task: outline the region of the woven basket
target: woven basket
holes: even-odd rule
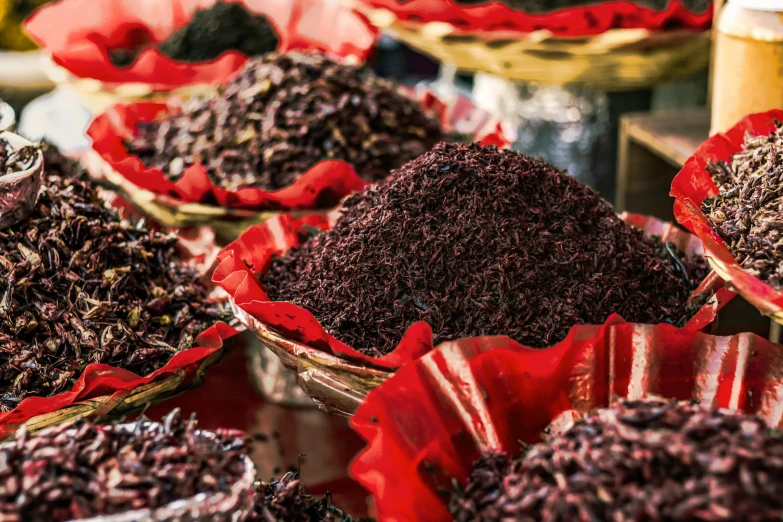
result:
[[[263,345],[278,357],[284,367],[294,371],[299,385],[306,394],[310,396],[319,408],[333,414],[344,416],[352,416],[368,394],[393,375],[394,372],[372,367],[334,355],[293,340],[279,333],[263,322],[250,315],[237,305],[230,292],[229,299],[235,316],[241,324],[256,335]],[[668,241],[673,241],[682,251],[701,252],[701,245],[694,237],[669,224],[653,218],[624,213],[620,217],[628,223],[638,227],[650,235],[661,235]],[[711,292],[723,285],[719,279],[708,277],[700,288],[702,290]],[[724,298],[716,295],[711,300],[719,301]]]
[[[610,92],[640,89],[689,76],[707,67],[711,42],[710,31],[681,30],[661,32],[653,32],[643,29],[616,29],[591,37],[558,37],[545,30],[522,34],[498,33],[498,38],[490,40],[466,34],[456,34],[451,24],[436,22],[416,24],[399,20],[392,12],[384,9],[364,10],[371,22],[407,44],[423,51],[444,63],[452,63],[460,70],[490,73],[510,80],[558,85],[575,84]]]
[[[281,212],[275,211],[257,211],[237,209],[197,203],[184,203],[173,198],[142,189],[117,172],[94,151],[90,150],[80,159],[92,177],[110,184],[111,190],[117,192],[131,203],[143,213],[165,227],[184,228],[193,226],[208,225],[214,230],[218,244],[226,244],[235,239],[250,226],[261,223]],[[305,211],[285,211],[296,215],[326,214],[329,210],[307,210]]]
[[[224,356],[233,341],[228,339],[225,345],[201,361],[192,376],[186,382],[186,370],[180,370],[173,374],[133,389],[79,401],[56,411],[29,418],[24,424],[31,433],[51,426],[86,417],[93,419],[116,419],[142,411],[148,406],[162,402],[201,385],[206,371]],[[8,425],[2,430],[6,440],[14,438],[14,431],[21,426]]]

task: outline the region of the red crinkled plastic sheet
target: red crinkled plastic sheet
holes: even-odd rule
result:
[[[399,20],[417,24],[424,24],[432,22],[444,22],[453,26],[455,34],[473,34],[490,39],[505,32],[528,33],[545,29],[558,36],[573,37],[595,35],[613,29],[644,29],[655,31],[677,29],[706,30],[711,26],[713,14],[711,7],[701,14],[689,12],[679,0],[671,0],[665,10],[659,11],[637,5],[629,1],[609,1],[591,6],[566,8],[544,14],[527,14],[496,1],[474,6],[459,6],[452,0],[412,0],[404,2],[397,0],[359,0],[371,8],[389,9]]]
[[[766,315],[780,314],[783,310],[783,291],[778,290],[742,269],[736,261],[723,240],[712,228],[701,208],[701,204],[705,198],[717,195],[719,191],[706,168],[708,163],[720,160],[729,161],[732,155],[740,151],[747,133],[754,135],[766,134],[774,130],[776,121],[783,122],[783,110],[773,110],[766,112],[747,116],[729,131],[713,136],[701,145],[673,180],[670,195],[675,198],[674,212],[676,220],[700,239],[703,243],[707,256],[711,258],[718,273],[735,290]]]
[[[238,333],[236,329],[222,322],[218,322],[200,334],[194,341],[194,347],[175,354],[165,366],[154,372],[145,376],[139,376],[129,371],[103,364],[94,363],[87,366],[71,390],[51,397],[28,397],[10,412],[0,413],[0,438],[5,438],[11,434],[23,423],[36,416],[56,411],[80,401],[108,395],[114,395],[121,400],[123,392],[129,391],[184,370],[186,376],[179,387],[187,386],[194,378],[201,362],[218,350],[222,349],[226,340]]]
[[[351,464],[351,474],[373,494],[379,522],[445,522],[453,520],[447,509],[453,477],[464,486],[474,461],[482,450],[499,450],[518,456],[521,442],[536,443],[549,425],[556,432],[586,412],[609,405],[619,398],[638,399],[654,396],[683,400],[696,399],[712,407],[726,407],[759,414],[772,426],[780,426],[783,413],[783,352],[780,347],[752,334],[718,337],[665,325],[644,325],[627,323],[615,315],[602,326],[575,327],[565,340],[548,349],[535,350],[520,345],[505,337],[479,337],[441,344],[435,351],[399,370],[394,376],[370,393],[349,423],[369,444]]]
[[[243,66],[248,58],[237,52],[227,52],[211,62],[193,64],[172,60],[153,48],[146,48],[131,66],[121,69],[110,62],[107,48],[129,48],[141,43],[165,41],[176,31],[188,24],[196,10],[211,7],[217,0],[88,0],[59,0],[40,9],[27,20],[24,28],[36,42],[50,54],[54,62],[78,78],[91,78],[103,82],[106,89],[129,83],[147,84],[153,92],[161,92],[196,84],[222,83]],[[364,62],[372,51],[378,33],[362,15],[337,3],[318,0],[228,0],[241,3],[249,10],[268,16],[280,37],[279,51],[302,50],[318,50],[345,57],[352,56]]]
[[[271,302],[256,276],[268,270],[274,256],[283,254],[299,243],[299,231],[307,226],[327,230],[330,225],[330,217],[312,216],[295,220],[288,215],[280,215],[247,229],[237,240],[225,247],[218,256],[220,262],[213,275],[213,281],[227,291],[236,306],[254,318],[290,339],[323,351],[370,366],[385,369],[395,369],[433,350],[432,330],[426,322],[416,322],[408,328],[398,346],[384,357],[372,358],[356,350],[328,334],[311,312],[289,302]],[[701,245],[692,236],[681,231],[671,224],[652,218],[623,213],[622,218],[652,235],[660,235],[664,241],[672,241],[683,251],[693,254],[701,254]],[[735,295],[723,287],[723,281],[716,277],[707,277],[695,292],[694,296],[704,293],[715,294],[684,327],[689,330],[700,330],[711,324],[719,309]]]
[[[169,103],[143,102],[115,105],[92,122],[87,132],[93,143],[92,148],[110,167],[140,188],[184,202],[216,204],[222,207],[253,210],[274,209],[292,210],[318,208],[321,201],[335,201],[366,186],[367,182],[360,178],[350,164],[341,160],[322,161],[303,174],[291,185],[275,191],[268,191],[251,187],[231,191],[214,186],[202,164],[196,164],[186,169],[182,177],[174,183],[159,169],[145,167],[141,159],[126,150],[124,142],[132,137],[138,122],[154,120],[176,112],[180,100],[173,100]],[[446,104],[425,87],[413,93],[425,109],[438,117],[446,130],[472,131],[481,143],[505,146],[511,142],[510,131],[486,112],[479,109],[467,98],[460,97]]]

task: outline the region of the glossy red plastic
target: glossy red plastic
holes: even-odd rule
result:
[[[153,44],[167,40],[173,33],[188,24],[196,10],[209,8],[218,0],[100,0],[58,0],[36,11],[25,23],[25,30],[51,57],[55,63],[79,78],[91,78],[101,82],[106,90],[126,83],[143,83],[156,93],[197,84],[222,83],[245,64],[249,58],[236,51],[227,52],[211,62],[195,63],[179,62],[165,56],[152,46],[144,49],[132,65],[124,68],[116,67],[109,59],[108,49],[133,47],[142,44]],[[317,0],[227,0],[241,3],[250,11],[262,14],[269,18],[280,37],[279,51],[302,50],[318,50],[345,57],[352,56],[363,63],[372,51],[378,31],[361,15],[338,2]]]
[[[472,34],[489,39],[497,38],[504,33],[529,33],[534,31],[545,30],[559,36],[575,37],[594,35],[613,29],[644,29],[655,31],[678,29],[705,30],[711,26],[713,14],[711,6],[704,13],[696,14],[688,11],[679,0],[671,0],[665,10],[658,11],[624,0],[611,0],[594,5],[559,9],[550,13],[533,15],[516,10],[498,1],[489,1],[485,4],[469,6],[459,5],[453,0],[360,0],[362,4],[375,9],[381,8],[392,12],[401,21],[418,24],[434,22],[444,22],[452,25],[455,34]]]
[[[140,158],[129,153],[123,143],[132,136],[138,122],[154,120],[176,112],[179,100],[172,100],[169,104],[148,102],[115,105],[92,122],[87,132],[93,143],[92,148],[108,165],[135,185],[154,193],[174,198],[184,203],[193,202],[216,204],[223,207],[255,210],[278,209],[289,210],[318,208],[321,201],[337,201],[348,194],[362,189],[367,184],[347,162],[339,160],[322,161],[303,174],[291,185],[275,191],[268,191],[250,187],[232,191],[216,187],[209,178],[203,166],[199,164],[189,167],[177,182],[170,181],[160,169],[145,167]],[[452,103],[445,103],[426,88],[408,92],[417,98],[425,109],[437,117],[447,131],[470,131],[479,142],[503,146],[512,141],[504,132],[504,128],[487,113],[478,108],[467,98],[459,97]]]
[[[290,339],[344,358],[382,369],[394,369],[420,357],[433,349],[432,331],[428,323],[418,322],[409,326],[398,346],[384,357],[373,358],[363,354],[328,334],[311,312],[291,303],[270,301],[257,277],[269,268],[273,256],[283,254],[299,243],[298,231],[306,226],[329,229],[329,217],[315,216],[295,220],[288,215],[281,215],[248,229],[235,241],[224,248],[218,256],[220,263],[213,275],[213,281],[227,291],[237,306],[251,316]],[[640,228],[648,234],[661,236],[664,241],[673,241],[682,251],[699,255],[702,251],[699,241],[671,224],[652,218],[623,213],[622,218]],[[690,330],[700,330],[708,326],[715,319],[717,312],[734,294],[726,290],[719,278],[708,277],[693,295],[704,293],[715,294],[684,327]]]
[[[665,325],[630,324],[613,315],[604,325],[574,327],[566,339],[549,349],[535,350],[520,345],[505,337],[473,338],[442,344],[436,350],[399,370],[392,378],[370,393],[349,423],[369,443],[351,465],[352,476],[373,494],[379,522],[450,522],[447,506],[453,487],[452,478],[464,486],[473,462],[482,450],[499,450],[518,456],[521,442],[537,443],[546,428],[559,432],[584,413],[609,405],[619,398],[637,399],[654,396],[684,400],[697,399],[712,407],[726,407],[759,414],[772,426],[780,426],[783,413],[783,349],[753,334],[719,337]]]
[[[755,135],[766,134],[773,131],[777,122],[783,122],[783,110],[773,110],[768,112],[750,115],[744,118],[727,132],[713,136],[703,143],[686,163],[673,181],[670,194],[675,198],[674,212],[676,220],[699,238],[703,242],[706,255],[712,258],[720,274],[728,284],[765,315],[780,314],[783,310],[783,291],[778,290],[743,270],[735,260],[722,239],[712,228],[701,208],[701,204],[705,198],[717,195],[719,191],[707,170],[708,163],[720,160],[729,161],[733,155],[741,150],[746,134]]]

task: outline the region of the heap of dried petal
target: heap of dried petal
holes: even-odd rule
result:
[[[370,356],[385,355],[397,346],[408,326],[424,320],[432,327],[435,343],[472,336],[506,335],[527,346],[543,348],[562,340],[573,325],[602,323],[615,312],[629,321],[647,323],[679,323],[690,314],[686,300],[707,273],[703,259],[682,256],[622,221],[594,191],[548,164],[513,152],[477,145],[464,146],[443,143],[396,171],[385,181],[345,200],[337,224],[275,262],[262,281],[271,299],[290,301],[312,312],[331,335]]]
[[[722,161],[708,165],[708,169],[720,191],[718,195],[704,200],[702,207],[713,228],[725,242],[739,264],[747,271],[778,289],[783,288],[783,192],[783,123],[767,135],[747,136],[742,150],[733,156],[729,163]]]
[[[777,430],[769,429],[759,417],[726,410],[711,410],[685,403],[649,400],[625,402],[592,414],[552,440],[531,447],[520,460],[511,461],[504,455],[486,454],[477,462],[464,491],[453,500],[452,509],[458,522],[508,520],[545,522],[598,521],[626,522],[711,521],[780,521],[783,516],[783,435]]]
[[[176,500],[189,498],[201,493],[211,494],[228,491],[244,474],[246,449],[244,439],[235,433],[225,432],[203,434],[195,429],[195,419],[185,422],[174,411],[160,424],[141,422],[134,426],[97,426],[81,420],[74,424],[52,427],[30,436],[23,433],[14,440],[0,447],[0,519],[10,521],[48,522],[72,520],[162,506]]]

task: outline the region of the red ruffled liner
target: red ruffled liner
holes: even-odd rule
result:
[[[12,411],[0,413],[0,440],[12,435],[20,425],[37,416],[54,412],[79,402],[99,397],[113,396],[103,408],[110,410],[112,405],[121,402],[129,392],[137,388],[183,372],[185,378],[178,384],[178,389],[187,389],[199,376],[199,371],[203,362],[212,355],[226,347],[225,342],[238,333],[237,329],[222,322],[217,322],[196,337],[192,348],[176,353],[165,366],[145,376],[139,376],[127,370],[103,364],[94,363],[87,366],[71,390],[51,397],[32,396],[25,399]],[[214,265],[218,252],[213,231],[206,227],[177,230],[178,250],[184,263],[202,274],[207,274]],[[134,209],[123,199],[112,193],[107,193],[105,199],[126,217],[138,217]],[[225,294],[220,289],[212,294],[214,298],[225,298]],[[160,226],[150,223],[152,227],[159,230]]]
[[[673,181],[670,194],[675,198],[674,211],[676,220],[699,238],[703,242],[706,254],[711,260],[714,268],[729,285],[765,315],[783,315],[783,291],[778,290],[742,269],[736,261],[723,240],[712,228],[701,208],[701,204],[705,198],[717,195],[719,191],[707,170],[708,163],[720,160],[729,161],[732,156],[741,150],[746,134],[756,135],[767,134],[775,130],[775,121],[783,122],[783,110],[774,110],[747,116],[726,133],[715,135],[703,143],[686,163]]]
[[[573,37],[596,35],[612,29],[646,29],[652,31],[659,31],[675,29],[706,30],[712,25],[713,9],[709,8],[702,14],[691,13],[677,0],[671,0],[667,8],[661,12],[626,1],[609,1],[596,5],[561,9],[550,13],[534,15],[515,10],[497,1],[475,6],[459,6],[452,0],[411,0],[404,2],[397,0],[359,0],[365,5],[375,9],[385,9],[392,12],[400,21],[416,24],[424,24],[434,22],[444,22],[453,26],[455,34],[471,34],[489,39],[497,38],[504,33],[528,33],[545,29],[558,36]]]
[[[257,278],[268,269],[274,256],[283,254],[299,243],[299,231],[308,226],[325,230],[329,228],[331,217],[311,216],[294,220],[288,215],[281,215],[249,228],[237,240],[225,247],[218,256],[220,262],[213,275],[213,282],[227,291],[235,306],[252,317],[288,338],[319,350],[372,367],[393,370],[412,360],[419,358],[433,349],[432,330],[426,322],[413,323],[406,331],[398,346],[383,357],[375,358],[365,355],[328,334],[311,312],[289,302],[271,301]],[[700,330],[710,325],[717,315],[718,310],[735,295],[725,289],[720,278],[708,276],[690,298],[706,293],[715,294],[691,319],[684,328],[688,330]],[[688,254],[702,254],[701,246],[696,239],[680,230],[673,225],[651,218],[624,213],[621,217],[637,226],[650,235],[660,235],[664,241],[671,241]]]
[[[453,520],[448,511],[449,494],[453,491],[452,477],[463,486],[480,451],[497,450],[519,456],[520,442],[539,443],[543,429],[561,430],[585,412],[607,406],[621,398],[638,399],[653,396],[683,400],[696,399],[712,407],[725,407],[760,414],[770,426],[782,426],[783,406],[783,352],[780,347],[752,334],[718,337],[665,325],[628,324],[615,314],[604,325],[575,327],[565,340],[546,350],[529,349],[505,337],[478,337],[442,344],[433,352],[399,370],[392,378],[370,393],[349,423],[369,444],[351,464],[351,475],[374,495],[378,522],[445,522]]]
[[[226,340],[238,333],[236,329],[222,322],[218,322],[200,334],[195,340],[192,348],[177,353],[165,366],[154,372],[145,376],[139,376],[127,370],[103,364],[94,363],[87,366],[71,390],[51,397],[28,397],[10,412],[0,413],[0,438],[5,438],[13,434],[19,426],[36,416],[54,412],[81,401],[109,395],[117,402],[122,401],[128,392],[139,387],[181,372],[185,372],[185,377],[178,387],[184,389],[193,382],[202,363],[212,354],[224,348]]]
[[[123,143],[132,137],[138,122],[155,120],[177,112],[179,100],[173,100],[169,103],[141,102],[115,105],[92,122],[87,132],[93,143],[92,148],[109,166],[136,186],[159,195],[168,204],[179,202],[216,204],[222,207],[253,210],[276,209],[288,210],[317,208],[323,200],[336,201],[365,187],[368,183],[359,177],[351,165],[341,160],[322,161],[303,174],[291,185],[275,191],[267,191],[252,187],[231,191],[215,186],[209,178],[203,165],[197,164],[186,169],[181,178],[175,182],[170,181],[160,169],[145,167],[140,158],[129,153]],[[446,131],[472,132],[481,143],[505,146],[512,142],[511,127],[502,124],[474,105],[468,98],[458,97],[451,103],[445,103],[427,88],[416,89],[414,94],[425,109],[438,117]]]
[[[212,7],[216,0],[106,0],[59,0],[36,11],[25,23],[25,29],[32,38],[51,55],[52,60],[78,78],[91,78],[102,82],[105,89],[110,90],[122,84],[135,83],[146,84],[153,92],[165,92],[189,85],[222,83],[243,66],[249,58],[235,51],[224,53],[214,61],[194,64],[172,60],[152,47],[145,49],[130,67],[120,68],[111,63],[107,49],[132,48],[138,44],[164,42],[175,32],[188,24],[196,10]],[[344,57],[354,57],[363,63],[371,54],[378,31],[369,24],[364,16],[337,3],[318,0],[228,0],[242,4],[250,11],[260,13],[270,19],[280,38],[279,52],[317,50]]]

